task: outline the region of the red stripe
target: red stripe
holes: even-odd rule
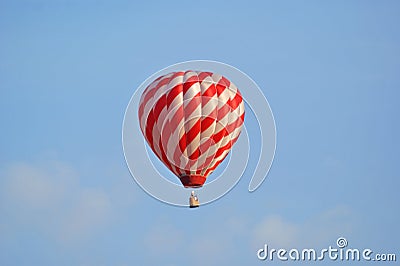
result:
[[[177,97],[182,94],[182,88],[183,90],[182,84],[178,84],[169,91],[167,95],[167,107],[169,108],[171,104],[172,104],[176,97]]]
[[[215,157],[217,158],[222,155],[223,152],[227,150],[230,150],[232,146],[232,143],[230,139],[227,144],[224,146],[219,148],[217,152],[215,153]]]
[[[223,75],[218,83],[225,86],[225,87],[229,88],[230,84],[230,82],[227,78],[226,79]]]
[[[146,125],[145,131],[146,133],[146,138],[148,142],[152,148],[153,150],[154,148],[153,139],[153,135],[152,133],[155,122],[155,120],[152,112],[150,112],[150,113],[147,120]]]
[[[213,74],[210,72],[200,72],[199,74],[198,72],[199,81],[203,81],[204,80],[208,77],[212,77]]]
[[[186,118],[191,116],[191,114],[200,106],[201,108],[201,101],[200,92],[193,97],[193,98],[189,100],[185,100],[184,106],[185,116]]]
[[[165,94],[161,96],[155,104],[155,106],[153,108],[153,112],[155,116],[155,120],[158,121],[159,117],[160,114],[165,107],[166,107],[167,103],[167,98]]]
[[[232,109],[232,110],[236,110],[238,106],[242,103],[242,98],[240,94],[237,94],[230,100],[229,105]]]
[[[189,146],[200,133],[201,127],[201,123],[199,118],[196,118],[197,120],[193,126],[189,129],[185,128],[186,132],[186,142]],[[193,151],[187,151],[192,153],[187,155],[190,157],[189,158],[193,160],[198,158],[199,154],[199,150],[198,148]]]
[[[202,101],[202,107],[204,107],[210,100],[216,96],[217,92],[215,85],[215,84],[210,83],[210,85],[206,90],[202,91],[201,97]]]
[[[208,168],[204,174],[204,176],[208,177],[219,165],[226,157],[229,153],[227,153],[224,157],[216,162],[215,163],[212,167]]]
[[[206,139],[200,146],[199,148],[202,155],[205,154],[206,154],[206,158],[204,162],[196,167],[199,169],[195,172],[198,174],[201,174],[201,171],[209,165],[212,161],[215,155],[214,154],[214,153],[210,155],[209,153],[210,151],[210,147],[211,147],[215,144],[213,140],[211,139]]]
[[[183,94],[185,95],[194,84],[198,84],[198,81],[187,81],[183,83]]]
[[[200,81],[197,73],[194,73],[196,74],[189,77],[189,78],[183,81],[185,83],[199,83],[199,81]],[[186,71],[184,74],[184,78],[187,74],[192,73],[193,73],[193,71]]]
[[[154,88],[150,91],[146,93],[148,94],[145,95],[147,88],[144,92],[140,101],[139,110],[139,117],[142,117],[144,112],[144,109],[149,100],[153,97],[156,92],[158,88]],[[143,97],[144,96],[146,97]]]
[[[203,136],[203,132],[207,130],[211,125],[215,124],[216,120],[215,118],[209,117],[205,117],[200,120],[201,122],[201,130],[202,138],[206,137],[208,136]]]
[[[146,89],[142,95],[144,96],[143,100],[141,102],[145,104],[153,97],[160,87],[169,83],[170,79],[171,78],[165,78],[165,76],[162,76],[158,78],[160,80],[157,80],[150,84]],[[146,92],[154,83],[157,83],[155,87],[150,90],[146,93]]]
[[[218,97],[219,96],[220,96],[226,88],[226,86],[224,85],[222,85],[218,83],[218,84],[215,85]]]
[[[217,143],[218,143],[221,139],[229,134],[225,128],[222,128],[220,131],[213,135],[212,134],[211,140],[212,138],[214,142]]]
[[[178,174],[174,171],[176,170],[172,167],[172,165],[168,159],[166,155],[165,151],[163,147],[161,137],[159,141],[159,142],[161,153],[161,161],[166,165],[168,169],[172,171],[173,173]]]
[[[243,124],[243,119],[241,115],[239,118],[238,116],[236,120],[226,126],[226,128],[230,135],[230,133],[231,133]]]
[[[218,121],[222,120],[225,116],[231,112],[231,108],[227,105],[226,104],[224,105],[219,109],[218,110],[217,117],[217,121]]]

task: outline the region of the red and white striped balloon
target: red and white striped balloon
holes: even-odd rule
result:
[[[233,145],[239,137],[244,120],[245,109],[242,97],[237,87],[226,78],[218,74],[198,71],[182,71],[167,74],[157,78],[146,88],[141,97],[138,111],[141,131],[152,150],[163,163],[179,178],[185,187],[201,187],[207,178],[225,158]]]

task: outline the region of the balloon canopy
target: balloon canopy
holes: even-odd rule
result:
[[[225,77],[216,73],[197,71],[182,71],[171,73],[158,77],[146,88],[141,97],[138,113],[141,130],[147,142],[157,157],[164,163],[167,168],[177,176],[185,187],[201,187],[209,176],[225,158],[238,138],[240,134],[244,120],[245,111],[243,99],[237,87]]]

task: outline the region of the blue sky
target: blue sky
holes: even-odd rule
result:
[[[1,124],[0,155],[0,265],[178,265],[261,265],[265,263],[257,260],[256,252],[265,242],[275,247],[317,248],[333,245],[339,236],[346,237],[351,247],[374,249],[378,252],[398,252],[400,232],[398,226],[400,222],[398,189],[399,127],[400,47],[399,17],[400,5],[397,1],[305,1],[273,1],[217,3],[210,2],[151,2],[138,4],[130,1],[27,0],[23,1],[0,1],[0,120]],[[267,179],[255,193],[247,192],[250,175],[245,175],[236,187],[222,199],[195,211],[166,205],[150,197],[134,183],[125,164],[121,142],[121,130],[124,111],[134,90],[151,74],[171,64],[192,59],[210,59],[228,63],[244,71],[256,81],[268,99],[275,117],[277,132],[277,148],[274,162]]]

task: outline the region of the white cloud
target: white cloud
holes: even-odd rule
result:
[[[182,231],[167,222],[162,222],[156,224],[149,229],[144,238],[144,243],[148,250],[153,252],[155,256],[163,255],[170,252],[175,252],[182,249],[182,245],[184,241],[184,235]]]
[[[354,219],[354,214],[350,210],[350,209],[344,206],[337,206],[312,217],[308,220],[301,226],[302,234],[302,238],[300,244],[305,245],[309,244],[310,245],[320,246],[328,244],[334,244],[337,238],[343,236],[350,237],[350,235],[353,230]],[[309,239],[305,242],[304,239]]]
[[[298,225],[289,222],[284,220],[281,216],[275,215],[271,215],[267,217],[256,226],[254,232],[255,240],[258,246],[268,243],[274,246],[281,247],[287,247],[296,242],[300,229]]]
[[[66,163],[55,161],[47,161],[39,163],[18,163],[11,165],[1,172],[0,187],[0,224],[4,224],[0,228],[16,229],[21,226],[37,230],[50,237],[62,244],[72,246],[82,244],[96,234],[100,232],[108,225],[115,216],[121,214],[119,207],[133,204],[132,191],[117,182],[109,187],[89,187],[82,184],[76,171]],[[126,177],[127,182],[131,181]]]
[[[270,245],[276,248],[290,248],[307,246],[308,247],[318,247],[325,244],[334,243],[338,237],[349,234],[351,233],[352,225],[352,216],[350,211],[346,207],[338,206],[334,208],[312,217],[308,220],[300,222],[293,222],[278,215],[270,215],[256,225],[253,234],[253,242],[256,247],[260,247],[266,244]]]
[[[207,216],[200,216],[193,214],[197,221],[192,224],[196,225],[192,228],[187,224],[181,228],[174,224],[174,219],[162,217],[156,222],[152,224],[145,234],[144,239],[144,244],[146,252],[153,262],[153,264],[161,264],[175,263],[176,265],[189,264],[194,266],[201,265],[225,265],[232,261],[241,251],[236,249],[244,244],[241,240],[245,240],[247,246],[248,240],[248,234],[247,220],[243,217],[234,217],[223,211],[217,210],[218,212],[213,215]],[[235,256],[232,256],[231,252],[237,250]],[[191,217],[186,223],[190,223]],[[200,223],[205,226],[199,226]]]
[[[62,200],[65,195],[66,191],[76,180],[76,174],[67,165],[52,162],[46,168],[24,163],[20,163],[10,166],[4,174],[3,185],[3,193],[5,200],[11,202],[21,208],[26,209],[38,210],[52,208]]]
[[[247,225],[248,221],[249,220],[243,217],[231,217],[226,220],[226,227],[229,231],[233,237],[234,236],[241,235],[248,231]]]
[[[229,259],[229,254],[234,250],[233,245],[233,231],[229,230],[222,230],[218,232],[211,229],[210,231],[192,239],[191,244],[192,250],[188,250],[195,261],[194,265],[222,265],[226,263]]]
[[[60,230],[59,234],[62,240],[69,242],[89,236],[95,230],[101,229],[102,226],[106,225],[112,215],[112,209],[111,202],[108,195],[102,189],[83,189],[78,192],[76,204],[63,215],[63,219],[60,225]]]

